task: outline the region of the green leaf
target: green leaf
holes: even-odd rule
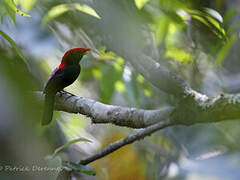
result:
[[[18,9],[17,8],[13,1],[11,0],[5,0],[5,4],[9,5],[7,7],[11,8],[14,12],[15,15],[15,12],[22,16],[29,17],[31,16],[23,12]]]
[[[175,47],[169,47],[166,52],[165,57],[167,58],[171,58],[177,61],[182,62],[186,64],[194,60],[194,57],[190,54],[186,52],[185,51]]]
[[[237,39],[237,35],[235,34],[230,37],[230,38],[225,44],[219,52],[218,55],[217,60],[216,62],[218,67],[219,67],[221,66],[224,59],[227,55],[230,49]]]
[[[42,21],[43,26],[44,25],[49,21],[59,16],[68,11],[76,10],[80,11],[97,18],[100,19],[100,17],[96,12],[94,9],[89,6],[85,4],[83,5],[79,3],[71,3],[67,4],[62,4],[52,7],[47,13],[44,17]]]
[[[74,140],[73,140],[61,146],[55,150],[52,156],[53,157],[55,157],[58,153],[72,144],[79,142],[91,142],[91,141],[85,138],[79,138]]]
[[[29,12],[32,8],[36,2],[36,0],[21,0],[20,3],[22,8],[25,12]]]
[[[120,92],[125,92],[126,90],[125,84],[121,81],[119,80],[115,82],[114,85],[116,90]]]
[[[223,20],[224,18],[223,25],[226,25],[237,13],[237,9],[229,9],[231,10],[227,10],[225,14]]]
[[[5,0],[4,9],[6,14],[12,21],[15,26],[16,26],[16,22],[15,11],[13,9],[12,5],[12,1],[10,0]]]
[[[20,57],[26,65],[29,70],[30,68],[30,67],[26,59],[22,53],[20,49],[16,44],[7,34],[0,30],[0,34],[6,39],[15,50]]]
[[[143,9],[141,8],[150,0],[135,0],[136,7],[139,9]]]
[[[0,0],[0,19],[2,24],[3,22],[3,16],[5,12],[4,7],[4,1]]]
[[[73,170],[76,171],[89,175],[93,175],[92,176],[96,175],[95,171],[93,169],[83,165],[74,163],[72,162],[66,162],[62,164],[64,165],[62,166],[64,166]]]
[[[116,69],[116,67],[107,65],[104,65],[99,72],[101,72],[100,83],[100,88],[99,97],[101,102],[106,103],[110,103],[110,101],[114,93],[115,89],[116,88],[120,88],[117,90],[124,90],[125,88],[123,84],[118,82],[122,80],[122,76],[123,70],[121,66],[121,69]],[[118,84],[115,84],[116,83]]]
[[[162,16],[156,19],[155,28],[154,26],[155,30],[154,29],[156,41],[158,44],[161,44],[165,39],[168,32],[169,24],[169,18],[166,17],[168,16]]]
[[[221,39],[227,40],[225,39],[227,39],[225,30],[224,29],[222,23],[222,16],[216,11],[212,9],[206,8],[202,10],[203,11],[192,9],[186,9],[186,12],[190,14],[192,18],[193,18],[204,24],[209,27],[212,32]]]
[[[139,101],[139,90],[142,89],[138,86],[137,75],[136,73],[132,72],[131,76],[131,80],[129,81],[124,81],[126,89],[125,94],[126,92],[126,100],[128,101],[129,105],[129,106],[133,106],[138,107]]]

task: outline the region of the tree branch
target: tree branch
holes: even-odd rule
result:
[[[146,110],[134,108],[130,108],[118,106],[104,104],[90,99],[76,96],[72,94],[66,92],[62,92],[57,95],[55,109],[71,113],[80,113],[87,116],[91,118],[93,123],[111,123],[120,126],[124,126],[134,128],[144,128],[168,118],[170,113],[172,112],[174,108],[169,106],[156,110]]]
[[[193,90],[189,89],[188,89],[185,96],[184,96],[170,116],[170,120],[174,122],[177,122],[177,124],[186,125],[191,125],[199,123],[208,123],[224,121],[229,120],[236,120],[240,119],[240,94],[223,94],[213,97],[210,98]]]
[[[85,165],[90,163],[107,155],[115,151],[124,146],[134,142],[152,134],[152,133],[156,131],[167,127],[171,125],[172,123],[168,120],[166,120],[150,126],[144,129],[138,131],[131,134],[125,138],[115,142],[111,144],[102,150],[93,155],[88,157],[88,158],[82,160],[78,163]]]
[[[191,125],[199,123],[207,123],[223,121],[230,120],[236,120],[240,119],[240,94],[223,94],[210,98],[203,94],[197,92],[191,89],[186,89],[185,94],[179,102],[176,107],[169,106],[156,110],[148,110],[110,105],[105,104],[86,98],[76,96],[72,94],[66,92],[57,94],[55,108],[57,110],[73,113],[79,113],[87,116],[91,118],[93,123],[110,123],[114,124],[118,126],[124,126],[132,128],[144,128],[159,122],[169,119],[175,125]]]

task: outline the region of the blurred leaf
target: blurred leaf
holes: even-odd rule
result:
[[[135,0],[136,7],[139,9],[143,9],[141,8],[150,0]]]
[[[73,170],[76,171],[89,175],[95,176],[96,175],[95,171],[91,168],[87,166],[79,164],[78,164],[71,162],[65,162],[67,163],[63,163],[63,167],[64,166]]]
[[[114,70],[116,69],[112,66],[106,65],[101,68],[101,70],[102,76],[100,80],[100,90],[99,97],[101,102],[106,103],[110,103],[110,101],[113,95],[114,91],[116,87],[115,84],[117,81],[121,81],[122,77],[122,70],[120,71]],[[120,85],[121,86],[120,89],[122,89],[122,86]]]
[[[25,12],[29,12],[32,8],[36,2],[36,0],[21,0],[20,3],[22,8]]]
[[[168,48],[165,55],[167,58],[171,58],[177,61],[185,63],[190,63],[188,62],[193,61],[194,57],[190,54],[186,52],[183,50],[179,49],[175,47],[172,47]]]
[[[96,67],[92,66],[88,66],[90,67],[85,67],[81,69],[81,73],[80,80],[83,81],[90,79],[94,77],[93,74],[94,68]]]
[[[87,5],[82,5],[77,3],[75,4],[74,5],[76,9],[77,10],[81,11],[92,16],[97,18],[100,19],[100,17],[96,12],[94,9]]]
[[[234,33],[238,27],[238,24],[234,23],[234,24],[229,25],[227,30],[227,34],[230,35]]]
[[[51,176],[53,176],[53,179],[56,179],[58,175],[58,174],[61,170],[62,162],[62,160],[60,156],[55,156],[54,158],[50,157],[52,158],[46,157],[45,159],[47,160],[47,164],[49,168],[52,168],[60,170],[58,171],[53,171],[51,172]]]
[[[119,81],[116,81],[114,85],[116,90],[120,92],[122,92],[126,91],[125,85],[124,85],[122,81],[118,80]]]
[[[113,66],[115,70],[121,72],[122,70],[122,66],[120,64],[116,63],[114,63]]]
[[[5,12],[4,7],[4,1],[0,0],[0,19],[2,24],[3,22],[3,16]]]
[[[223,23],[223,19],[221,15],[215,10],[210,8],[204,8],[203,10],[212,17],[219,21],[221,23]]]
[[[174,11],[176,11],[180,9],[182,9],[190,5],[189,4],[189,3],[185,1],[177,0],[170,0],[172,1],[166,0],[158,0],[159,4],[163,9],[170,10],[170,9]]]
[[[92,73],[95,78],[99,80],[102,78],[102,72],[98,69],[94,68],[96,69],[92,69]]]
[[[15,12],[22,16],[29,17],[31,16],[27,14],[19,10],[18,10],[16,6],[12,0],[5,0],[5,2],[8,6],[9,7],[14,11],[15,14]]]
[[[144,89],[144,93],[147,97],[151,97],[152,95],[152,91],[149,89]]]
[[[161,11],[169,18],[168,21],[170,19],[172,24],[173,23],[180,25],[184,25],[184,21],[183,20],[180,16],[180,15],[177,14],[176,11],[171,10],[167,10],[163,8],[161,8]]]
[[[139,94],[138,84],[136,78],[137,77],[133,74],[132,73],[131,81],[124,81],[126,89],[126,91],[125,91],[127,96],[126,100],[130,103],[129,106],[138,106]]]
[[[223,25],[226,25],[229,21],[230,20],[236,15],[237,11],[236,9],[231,9],[227,11],[226,12],[223,19]]]
[[[91,142],[91,141],[85,138],[77,138],[79,139],[75,139],[71,141],[70,141],[67,143],[61,146],[55,150],[52,156],[53,157],[55,157],[58,153],[72,144],[79,142]]]
[[[30,69],[29,65],[26,59],[19,48],[15,43],[7,34],[0,30],[0,34],[6,39],[15,50],[17,53],[21,58],[28,68],[29,69]]]
[[[118,66],[119,65],[122,65],[124,63],[124,59],[121,57],[116,55],[114,52],[110,51],[106,51],[106,47],[104,46],[100,48],[99,51],[99,55],[101,59],[108,60],[112,60],[117,61]]]
[[[193,18],[199,21],[209,27],[211,31],[221,39],[227,39],[225,30],[224,29],[222,23],[222,17],[218,12],[214,10],[209,8],[206,8],[202,10],[203,11],[192,9],[186,9],[186,12],[190,14],[192,18]]]
[[[137,77],[137,81],[142,84],[143,82],[144,84],[144,77],[143,76],[139,74]]]
[[[164,39],[166,36],[168,32],[169,23],[169,19],[165,16],[163,16],[157,20],[156,25],[156,29],[155,31],[156,41],[159,45],[160,44],[164,41]]]
[[[233,34],[227,42],[226,42],[222,48],[218,53],[217,62],[216,60],[217,66],[221,66],[224,59],[227,55],[228,54],[230,49],[237,39],[237,35],[235,33],[234,36]]]
[[[94,9],[89,6],[85,4],[83,5],[79,3],[70,3],[68,4],[62,4],[52,7],[46,14],[43,18],[42,23],[44,25],[49,21],[59,16],[68,11],[76,10],[80,11],[97,18],[100,19],[100,17],[96,12]]]
[[[14,5],[13,2],[10,0],[5,0],[4,9],[6,14],[12,21],[15,26],[16,26],[16,22],[15,11],[13,7],[12,8],[12,3],[14,7]]]

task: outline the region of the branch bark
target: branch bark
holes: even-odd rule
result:
[[[218,96],[214,97],[208,97],[193,90],[189,89],[185,91],[185,94],[176,107],[169,106],[156,110],[148,110],[110,105],[105,104],[86,98],[76,96],[66,92],[57,94],[56,101],[55,109],[71,113],[79,113],[87,116],[91,118],[93,123],[111,123],[118,126],[124,126],[132,128],[144,128],[162,121],[168,119],[176,125],[192,125],[198,123],[207,123],[223,121],[236,119],[240,119],[240,94],[222,94]]]
[[[118,106],[104,104],[90,99],[76,96],[72,94],[66,92],[62,92],[57,95],[55,109],[58,110],[67,112],[72,113],[79,113],[87,116],[91,118],[93,123],[111,123],[120,126],[124,126],[134,128],[144,128],[161,121],[166,119],[175,108],[169,106],[156,110],[147,110],[134,108],[130,108]]]

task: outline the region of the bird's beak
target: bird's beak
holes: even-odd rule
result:
[[[92,50],[89,48],[84,48],[83,47],[82,52],[86,52]]]
[[[82,48],[82,50],[81,50],[83,55],[84,55],[89,51],[92,49],[88,48]]]

